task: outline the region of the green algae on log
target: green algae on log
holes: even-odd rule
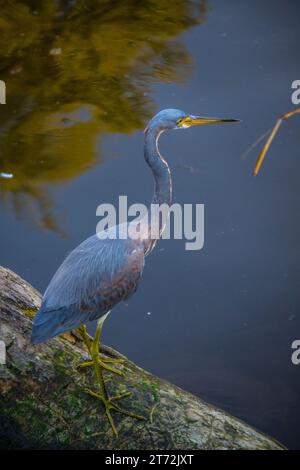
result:
[[[83,389],[92,385],[93,378],[92,371],[75,369],[81,360],[87,357],[83,343],[75,336],[68,339],[57,338],[40,345],[31,345],[30,340],[32,317],[41,303],[41,295],[30,285],[10,270],[0,267],[0,340],[6,344],[6,364],[0,365],[0,448],[5,449],[140,449],[158,450],[181,449],[284,449],[279,443],[219,409],[169,383],[150,374],[130,361],[116,365],[125,371],[125,376],[105,375],[110,394],[115,395],[129,390],[133,394],[122,401],[122,407],[146,417],[146,421],[138,421],[131,418],[114,415],[119,435],[116,439],[103,412],[101,403],[86,394]],[[105,347],[101,351],[109,358],[125,358],[111,348]]]

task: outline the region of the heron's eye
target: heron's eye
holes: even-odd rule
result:
[[[185,118],[181,118],[177,121],[177,125],[189,125],[191,123],[192,119],[189,117],[183,117]]]

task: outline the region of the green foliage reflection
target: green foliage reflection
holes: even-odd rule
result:
[[[190,68],[191,60],[189,54],[176,38],[187,29],[199,23],[205,18],[205,1],[179,0],[79,0],[75,1],[59,0],[27,1],[15,0],[2,3],[0,23],[1,38],[0,45],[0,77],[7,84],[7,104],[0,107],[0,171],[14,173],[14,178],[10,180],[0,179],[0,195],[10,194],[16,209],[28,205],[31,198],[40,204],[43,225],[53,229],[55,225],[49,214],[45,185],[62,182],[75,177],[100,160],[98,143],[102,133],[113,132],[131,132],[141,127],[154,109],[150,96],[152,83],[182,81]]]

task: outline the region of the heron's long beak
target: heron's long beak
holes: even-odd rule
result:
[[[189,116],[181,120],[180,124],[188,127],[194,125],[216,124],[231,123],[237,123],[241,121],[234,119],[229,119],[213,118],[197,116]]]

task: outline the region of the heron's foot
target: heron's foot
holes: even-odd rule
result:
[[[109,359],[103,358],[99,355],[97,359],[97,362],[101,368],[103,368],[109,371],[118,375],[124,375],[123,371],[121,371],[110,366],[106,364],[109,363],[117,363],[121,364],[127,361],[120,359]],[[77,367],[79,368],[83,368],[94,367],[96,363],[92,360],[88,360],[90,361],[85,361],[80,363]]]
[[[141,420],[145,420],[146,418],[142,416],[123,409],[114,403],[116,401],[123,398],[130,396],[132,392],[125,392],[121,394],[111,397],[105,396],[100,393],[87,388],[83,390],[88,394],[95,398],[100,399],[103,404],[105,409],[105,413],[115,436],[119,436],[112,416],[111,411],[112,410],[126,416],[129,416],[133,418]]]
[[[108,363],[117,363],[122,364],[126,362],[126,359],[120,359],[104,358],[103,357],[101,358],[103,362]]]

